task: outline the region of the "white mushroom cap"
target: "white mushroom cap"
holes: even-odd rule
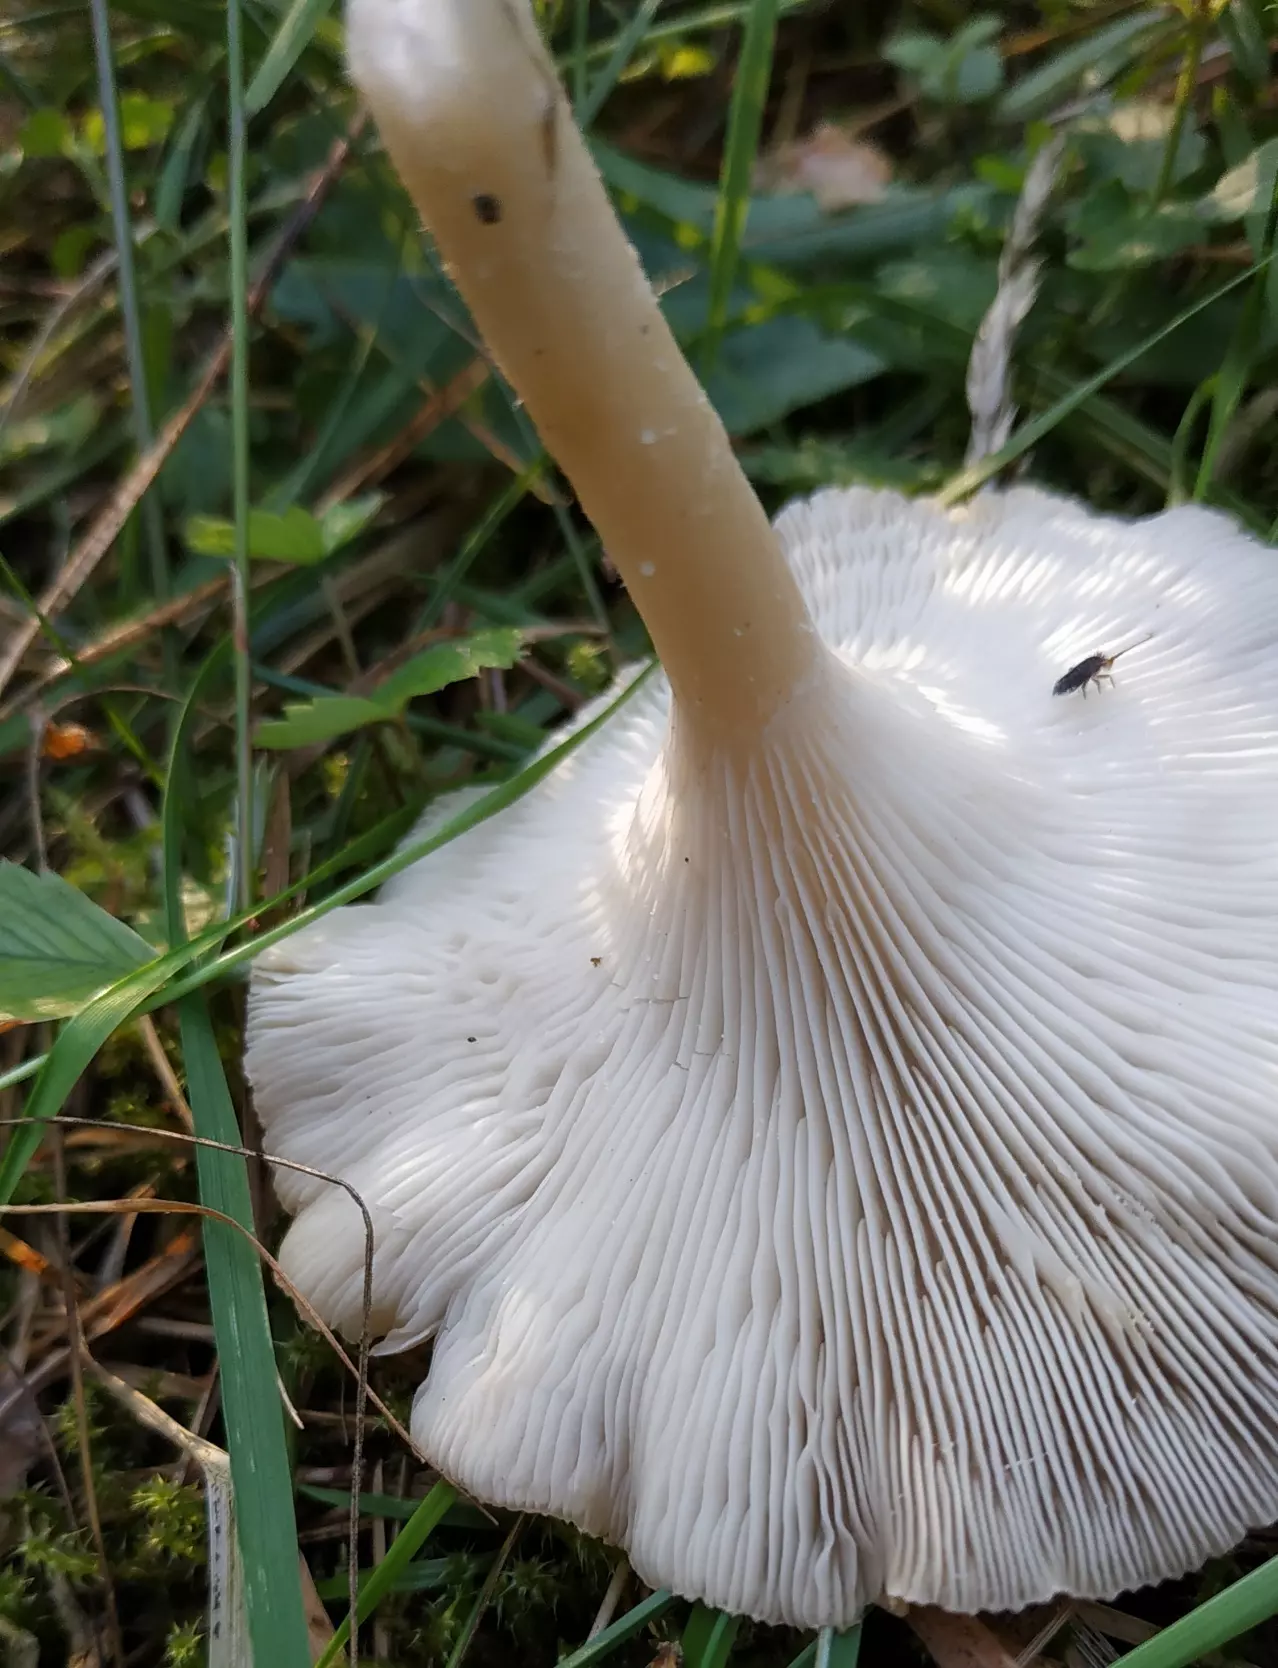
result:
[[[373,905],[345,909],[268,952],[256,969],[248,1064],[270,1151],[343,1175],[366,1199],[377,1227],[376,1305],[389,1349],[435,1334],[434,1362],[414,1404],[413,1435],[445,1472],[484,1500],[561,1515],[625,1547],[643,1579],[767,1621],[840,1626],[881,1596],[964,1611],[1018,1607],[1060,1592],[1095,1597],[1186,1571],[1278,1512],[1278,566],[1220,516],[1188,508],[1129,524],[1021,489],[949,516],[890,494],[827,492],[784,512],[777,533],[828,655],[744,751],[714,744],[655,681],[526,799],[399,876]],[[358,1327],[363,1245],[359,1215],[340,1192],[285,1173],[285,1268],[332,1322]],[[1099,696],[1052,698],[1062,670],[1149,633]]]

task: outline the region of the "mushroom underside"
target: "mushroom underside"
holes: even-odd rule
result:
[[[1271,556],[1218,517],[1189,508],[1129,525],[1023,489],[949,516],[885,493],[827,493],[787,510],[777,527],[831,657],[745,760],[715,752],[652,681],[525,800],[403,873],[371,905],[342,910],[266,953],[255,970],[248,1065],[270,1152],[343,1175],[365,1197],[376,1226],[375,1302],[389,1349],[435,1334],[433,1364],[414,1405],[413,1435],[446,1473],[484,1500],[557,1514],[626,1547],[643,1579],[767,1621],[842,1626],[882,1596],[963,1611],[1114,1592],[1191,1568],[1278,1513],[1278,666],[1278,574]],[[338,1189],[282,1173],[286,1269],[328,1319],[352,1332],[359,1324],[363,1245],[359,1215]],[[1149,632],[1099,695],[1052,698],[1061,670]]]

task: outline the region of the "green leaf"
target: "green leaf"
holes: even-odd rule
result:
[[[943,67],[945,59],[945,42],[939,37],[927,31],[904,31],[889,38],[882,47],[882,56],[898,68],[919,78],[937,75]]]
[[[712,366],[726,323],[750,201],[750,189],[770,83],[778,16],[778,0],[753,0],[748,14],[739,61],[734,79],[710,252],[710,291],[707,334],[703,344],[704,368]]]
[[[285,704],[285,717],[259,725],[255,741],[262,748],[291,748],[324,742],[367,725],[396,720],[411,699],[435,692],[453,683],[473,677],[482,669],[513,666],[522,651],[522,634],[515,628],[498,628],[434,646],[413,657],[383,681],[371,696],[323,695],[308,701]]]
[[[490,789],[429,836],[402,841],[395,851],[287,920],[211,960],[210,955],[229,934],[247,924],[249,914],[214,924],[194,939],[149,962],[94,998],[64,1027],[48,1054],[1,1075],[5,1087],[37,1076],[24,1110],[29,1122],[15,1131],[0,1157],[0,1210],[8,1202],[44,1135],[43,1124],[58,1114],[65,1099],[102,1044],[135,1013],[160,1005],[156,994],[164,987],[166,1001],[177,1001],[332,911],[371,892],[388,879],[519,800],[603,728],[646,683],[657,665],[652,661],[606,707],[561,742],[548,748],[510,779]],[[364,862],[360,850],[368,835],[354,841],[346,850],[264,904],[276,909],[306,886],[312,886],[349,865]],[[163,818],[167,851],[176,838],[177,813],[166,801]],[[180,918],[176,896],[178,876],[166,874],[165,890],[172,919]],[[208,657],[204,670],[211,673],[230,646],[228,637]],[[184,716],[196,707],[188,696]]]
[[[7,465],[45,450],[78,449],[87,441],[101,420],[101,411],[97,398],[86,392],[68,403],[39,414],[6,422],[0,429],[0,465]],[[90,230],[90,243],[97,235]]]
[[[1081,118],[1072,129],[1072,138],[1095,180],[1106,185],[1117,181],[1136,196],[1151,197],[1161,181],[1175,117],[1170,106],[1147,99],[1132,99],[1103,114]],[[1202,165],[1207,152],[1204,138],[1191,124],[1183,125],[1176,136],[1176,149],[1167,184],[1178,185]]]
[[[724,339],[717,363],[705,381],[706,391],[731,435],[754,433],[797,409],[872,379],[884,370],[884,360],[854,340],[829,335],[808,319],[784,314],[732,331]]]
[[[1010,88],[994,107],[995,118],[1015,125],[1050,112],[1083,83],[1089,91],[1096,91],[1120,74],[1147,51],[1155,34],[1169,33],[1178,26],[1160,14],[1142,10],[1087,35],[1083,40],[1050,55],[1040,67]]]
[[[306,49],[317,27],[332,6],[332,0],[294,0],[245,92],[245,109],[249,116],[257,114],[269,104]]]
[[[1108,383],[1182,328],[1274,263],[1271,255],[1230,279],[1176,315],[1164,325],[1108,362],[1096,373],[1073,386],[1047,409],[1022,424],[998,452],[958,472],[936,496],[935,501],[945,507],[959,502],[1017,458],[1021,457]]]
[[[675,226],[700,235],[689,240],[695,243],[712,233],[718,205],[718,190],[641,162],[614,148],[595,136],[590,141],[590,151],[608,186],[621,197],[623,208],[630,202],[645,206]],[[793,229],[823,224],[825,219],[812,199],[801,196],[757,196],[750,198],[746,223],[752,236],[779,236]]]
[[[360,1496],[361,1516],[380,1517],[398,1521],[411,1519],[422,1504],[421,1500],[375,1493],[363,1492]],[[471,1529],[489,1529],[492,1525],[491,1515],[466,1502],[460,1501],[450,1507],[442,1521],[450,1526]],[[349,1503],[349,1491],[301,1483],[296,1492],[307,1498],[329,1505],[347,1507]],[[346,1592],[345,1577],[343,1573],[341,1591]]]
[[[742,1618],[698,1604],[694,1608],[685,1629],[681,1643],[685,1668],[726,1668]]]
[[[141,937],[125,924],[116,920],[55,873],[36,874],[15,864],[0,862],[0,1019],[28,1021],[65,1017],[77,1011],[89,999],[152,958],[153,951]]]
[[[1218,17],[1218,26],[1238,71],[1258,90],[1266,88],[1270,78],[1270,52],[1265,30],[1263,14],[1264,0],[1232,0]]]
[[[373,493],[331,507],[319,519],[297,505],[280,512],[258,509],[250,511],[248,525],[249,555],[253,558],[308,565],[322,561],[355,539],[368,526],[384,502],[383,494]],[[184,527],[184,543],[193,554],[230,558],[234,555],[234,524],[230,519],[200,514],[189,517]]]
[[[207,94],[201,94],[194,99],[174,137],[161,169],[154,191],[154,211],[157,224],[169,233],[176,232],[179,227],[183,200],[193,172],[196,147],[202,137],[209,112]]]
[[[27,1122],[14,1130],[0,1160],[0,1209],[8,1203],[44,1135],[47,1122],[57,1116],[77,1081],[107,1038],[194,956],[186,947],[148,962],[90,1000],[62,1029],[40,1070],[23,1110]]]
[[[260,724],[255,733],[255,743],[259,748],[286,749],[317,744],[371,724],[393,720],[397,715],[395,710],[367,697],[334,694],[304,702],[286,703],[284,718]]]
[[[1257,148],[1239,164],[1221,177],[1205,202],[1204,207],[1210,206],[1216,218],[1226,222],[1238,221],[1258,213],[1263,215],[1267,212],[1274,193],[1278,166],[1278,139],[1271,139]]]
[[[516,628],[496,628],[434,646],[413,657],[380,684],[375,693],[378,703],[398,712],[413,698],[433,693],[449,685],[475,676],[483,669],[513,667],[522,653],[522,633]]]
[[[849,1629],[837,1632],[831,1628],[822,1629],[817,1639],[814,1657],[814,1668],[856,1668],[859,1660],[861,1640],[861,1624],[857,1623]]]
[[[1146,266],[1203,240],[1204,230],[1203,215],[1195,203],[1172,201],[1151,209],[1148,203],[1132,198],[1124,187],[1116,181],[1086,196],[1069,215],[1069,228],[1081,243],[1068,254],[1069,265],[1083,271],[1105,271]]]
[[[1211,418],[1193,496],[1199,501],[1205,498],[1211,486],[1220,445],[1263,356],[1269,275],[1261,272],[1252,285],[1235,326],[1227,352],[1213,386]],[[1259,258],[1270,256],[1278,230],[1278,142],[1272,141],[1270,155],[1255,170],[1268,188],[1267,196],[1253,205],[1261,212],[1248,212],[1248,229]]]
[[[661,0],[640,0],[640,4],[618,33],[606,62],[578,106],[576,113],[578,124],[583,132],[588,130],[622,76],[661,4]]]
[[[371,493],[330,506],[322,513],[319,524],[326,554],[330,555],[352,542],[369,526],[385,502],[385,494]]]
[[[660,1590],[624,1614],[585,1645],[560,1661],[557,1668],[591,1668],[611,1655],[621,1645],[633,1638],[668,1610],[675,1601],[674,1595],[666,1590]]]
[[[491,1564],[491,1557],[454,1552],[446,1556],[418,1559],[410,1562],[396,1578],[391,1589],[396,1593],[416,1593],[436,1591],[445,1586],[455,1589],[460,1584],[468,1585],[474,1580],[482,1580],[486,1566]],[[316,1582],[316,1591],[325,1602],[348,1603],[349,1583],[347,1570]],[[376,1567],[359,1572],[359,1591],[364,1592],[376,1575]]]
[[[226,1222],[204,1221],[205,1262],[220,1374],[222,1413],[225,1420],[247,1612],[256,1661],[280,1668],[303,1668],[310,1660],[298,1572],[298,1551],[291,1478],[275,1358],[259,1258],[253,1245]],[[204,997],[196,993],[178,1005],[189,1098],[197,1135],[233,1146],[242,1140]],[[246,1161],[238,1155],[197,1147],[196,1156],[201,1202],[254,1231]]]
[[[205,1263],[218,1358],[246,1613],[256,1661],[277,1668],[299,1668],[310,1661],[300,1587],[291,1472],[260,1259],[253,1244],[226,1222],[204,1222]],[[196,953],[186,937],[181,899],[183,802],[190,794],[191,737],[209,694],[231,663],[232,645],[226,637],[209,653],[187,692],[174,731],[161,814],[165,923],[175,950],[145,973]],[[234,1147],[242,1140],[203,993],[188,993],[177,1005],[190,1104],[198,1136]],[[236,1153],[196,1148],[200,1201],[253,1233],[254,1221],[245,1159]]]
[[[46,107],[33,111],[20,130],[19,141],[24,157],[33,160],[51,159],[67,155],[73,147],[73,133],[67,118],[55,108]]]
[[[923,30],[898,33],[883,48],[884,57],[917,80],[923,95],[941,104],[974,103],[991,97],[1003,84],[1002,56],[992,44],[1001,30],[1001,20],[988,14],[972,18],[947,41]]]
[[[1118,1659],[1111,1668],[1185,1668],[1278,1614],[1278,1558],[1273,1558]]]
[[[456,1500],[456,1490],[445,1480],[435,1484],[397,1536],[384,1557],[361,1585],[358,1600],[358,1617],[361,1622],[370,1615],[384,1596],[390,1592],[410,1561]],[[349,1617],[345,1617],[316,1663],[315,1668],[332,1668],[349,1637]]]
[[[300,507],[295,506],[281,513],[252,509],[248,521],[249,555],[255,558],[305,564],[318,562],[328,555],[320,522]],[[235,524],[227,518],[197,515],[188,519],[184,528],[184,542],[193,554],[231,558],[235,552]]]
[[[980,47],[963,55],[947,72],[944,85],[950,101],[962,104],[974,104],[990,98],[998,92],[1003,82],[1003,67],[1001,55],[995,47]]]
[[[119,117],[122,143],[126,151],[142,150],[160,144],[167,136],[174,120],[174,108],[171,102],[152,99],[137,93],[126,93],[119,99]],[[84,142],[93,155],[102,156],[106,150],[105,122],[100,109],[92,109],[83,118],[81,133]]]
[[[944,242],[955,219],[964,214],[984,216],[997,193],[983,183],[967,182],[938,193],[905,186],[892,186],[881,201],[861,206],[836,215],[818,216],[810,226],[797,225],[775,233],[762,225],[757,233],[752,215],[745,247],[752,258],[786,268],[802,267],[830,260],[865,262],[890,255],[911,253],[926,245]],[[779,198],[778,202],[806,200]]]

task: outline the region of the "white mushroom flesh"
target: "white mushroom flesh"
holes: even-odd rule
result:
[[[1276,556],[1197,508],[1127,523],[1019,489],[953,514],[868,491],[828,492],[784,512],[777,532],[830,656],[744,753],[687,735],[656,678],[526,799],[398,876],[374,904],[340,911],[264,955],[256,970],[248,1064],[269,1151],[340,1174],[362,1193],[377,1225],[376,1306],[390,1350],[435,1335],[433,1362],[413,1408],[413,1435],[442,1470],[484,1500],[561,1515],[626,1548],[642,1578],[769,1621],[839,1626],[882,1597],[966,1611],[1117,1591],[1196,1566],[1278,1512],[1278,576]],[[363,1248],[359,1215],[339,1190],[284,1172],[285,1268],[333,1323],[358,1329]],[[1099,693],[1053,698],[1062,670],[1149,633]]]

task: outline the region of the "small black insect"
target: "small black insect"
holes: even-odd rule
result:
[[[482,224],[491,225],[499,223],[502,217],[502,209],[498,197],[488,193],[475,193],[472,198],[473,206],[477,217]]]
[[[1081,690],[1085,699],[1088,685],[1095,684],[1099,691],[1103,680],[1114,684],[1110,670],[1115,661],[1136,647],[1150,640],[1153,634],[1151,633],[1111,655],[1099,651],[1078,662],[1060,677],[1054,685],[1052,692],[1054,696],[1065,695]]]

